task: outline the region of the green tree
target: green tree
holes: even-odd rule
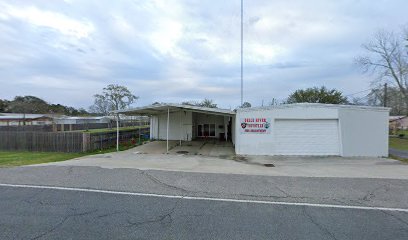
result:
[[[0,99],[0,112],[4,112],[8,111],[9,101]]]
[[[203,107],[212,108],[217,108],[217,103],[216,105],[212,99],[209,99],[205,98],[200,104],[199,102],[199,106]]]
[[[244,102],[241,107],[242,108],[251,108],[251,103],[248,102]]]
[[[9,103],[10,112],[17,113],[32,113],[36,114],[47,113],[49,109],[49,106],[47,102],[40,98],[33,96],[17,96]]]
[[[335,89],[330,90],[323,86],[324,87],[317,88],[319,87],[308,88],[304,90],[297,90],[291,94],[289,96],[286,101],[286,103],[314,103],[337,104],[348,104],[347,98],[343,96],[341,92]]]
[[[130,90],[127,87],[114,84],[111,84],[104,88],[102,94],[94,94],[94,104],[89,108],[95,113],[106,115],[112,111],[124,109],[128,107],[138,99],[139,97],[132,94]]]
[[[202,107],[213,108],[217,108],[217,104],[215,104],[213,100],[205,98],[205,99],[200,102],[191,100],[192,101],[185,101],[181,103],[184,105],[197,106]]]

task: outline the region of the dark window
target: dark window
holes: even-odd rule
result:
[[[202,137],[203,136],[202,131],[202,125],[198,125],[198,129],[197,136]]]
[[[209,136],[211,136],[215,137],[215,124],[210,124],[210,132]]]
[[[204,136],[210,136],[209,133],[209,124],[204,124]]]

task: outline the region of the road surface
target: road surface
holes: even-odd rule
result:
[[[399,179],[319,178],[285,177],[155,171],[142,171],[134,169],[105,169],[94,167],[24,167],[0,169],[0,239],[371,239],[408,239],[408,181]]]

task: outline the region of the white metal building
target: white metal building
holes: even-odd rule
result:
[[[105,116],[99,117],[91,117],[89,116],[85,117],[80,117],[64,116],[62,117],[56,118],[55,121],[56,124],[83,124],[102,123],[109,123],[111,122],[110,118]]]
[[[120,111],[119,113],[130,115],[145,115],[151,117],[150,136],[153,139],[189,141],[202,138],[210,138],[230,141],[234,144],[236,153],[244,155],[326,155],[349,156],[388,156],[388,126],[389,108],[360,106],[303,103],[301,104],[291,104],[268,107],[238,109],[235,113],[235,111],[213,108],[205,108],[193,106],[176,104],[160,104]]]
[[[150,138],[160,140],[172,140],[189,141],[197,139],[220,139],[234,142],[235,137],[234,132],[235,112],[230,110],[214,108],[209,108],[177,104],[156,104],[148,106],[119,111],[119,113],[129,115],[141,115],[150,116]]]
[[[388,124],[389,108],[343,105],[317,104],[301,103],[303,104],[291,104],[261,108],[238,109],[236,117],[237,121],[236,128],[237,135],[235,149],[237,154],[262,155],[327,155],[350,156],[388,156]]]

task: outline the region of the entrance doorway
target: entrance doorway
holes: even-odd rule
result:
[[[197,126],[197,136],[200,137],[216,137],[215,132],[215,124],[200,124],[198,125]]]

